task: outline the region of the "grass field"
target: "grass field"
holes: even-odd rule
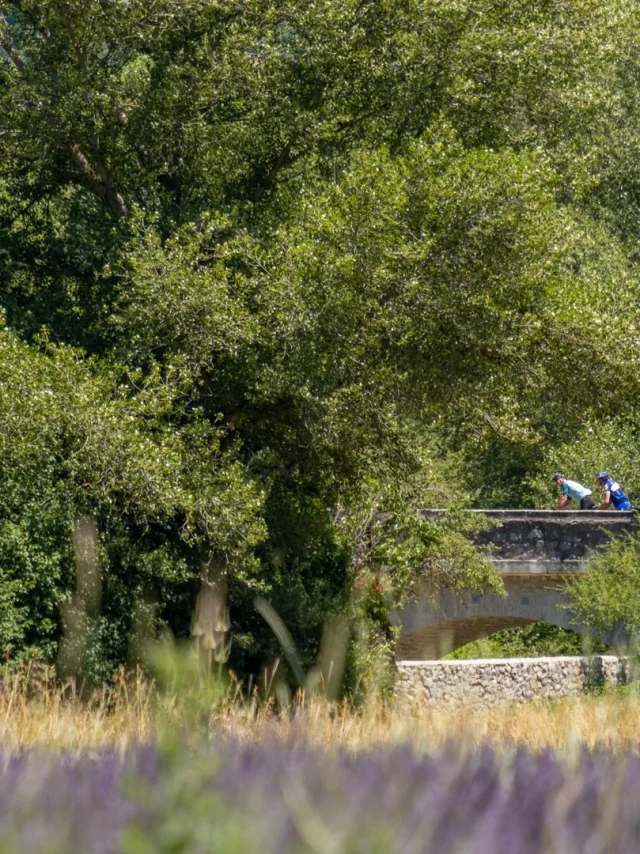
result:
[[[108,747],[124,748],[135,743],[149,743],[170,730],[190,739],[228,736],[243,743],[273,738],[320,748],[342,747],[354,751],[380,746],[407,743],[420,751],[430,751],[452,741],[463,742],[471,748],[487,744],[497,747],[525,746],[532,751],[572,749],[579,745],[620,750],[640,747],[640,698],[634,690],[623,689],[615,693],[492,708],[427,709],[400,710],[391,703],[375,699],[358,710],[317,697],[303,704],[298,697],[286,711],[277,711],[273,704],[242,696],[233,686],[221,690],[218,685],[189,687],[181,684],[160,689],[140,674],[127,680],[123,674],[114,687],[83,696],[72,681],[61,687],[47,669],[32,669],[17,673],[5,673],[0,679],[0,743],[4,748],[45,747],[58,750]]]

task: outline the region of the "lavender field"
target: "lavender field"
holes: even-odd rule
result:
[[[583,752],[570,763],[547,752],[535,756],[523,750],[500,754],[488,748],[470,752],[453,745],[434,755],[421,755],[406,746],[359,753],[315,751],[274,741],[255,745],[232,745],[200,751],[139,746],[121,754],[111,751],[57,757],[34,750],[3,758],[0,776],[0,850],[5,854],[86,852],[90,854],[125,854],[230,852],[282,854],[297,852],[386,852],[445,854],[577,854],[628,854],[640,848],[640,817],[637,809],[640,786],[640,757]]]

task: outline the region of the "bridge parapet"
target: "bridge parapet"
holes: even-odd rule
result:
[[[634,512],[596,511],[512,510],[479,510],[474,512],[481,513],[499,523],[496,527],[480,533],[475,540],[478,545],[486,546],[498,571],[505,575],[560,575],[583,571],[583,565],[590,552],[608,542],[611,536],[618,537],[635,530],[638,523]],[[443,511],[425,511],[425,516],[439,517]]]

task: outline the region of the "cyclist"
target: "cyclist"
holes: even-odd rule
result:
[[[603,502],[596,508],[600,510],[607,510],[612,506],[618,511],[627,511],[631,510],[631,503],[616,481],[610,478],[609,474],[605,471],[601,471],[596,474],[596,479],[603,492]]]
[[[592,497],[592,491],[575,481],[567,479],[565,475],[557,471],[552,478],[562,489],[562,496],[555,510],[562,510],[567,509],[572,500],[579,504],[580,510],[589,510],[595,508],[595,503]]]

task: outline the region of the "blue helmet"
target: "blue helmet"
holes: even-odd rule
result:
[[[553,474],[552,480],[557,482],[560,478],[565,478],[566,480],[566,476],[562,472],[557,472]]]
[[[601,471],[596,474],[596,480],[607,480],[609,476],[607,471]]]

